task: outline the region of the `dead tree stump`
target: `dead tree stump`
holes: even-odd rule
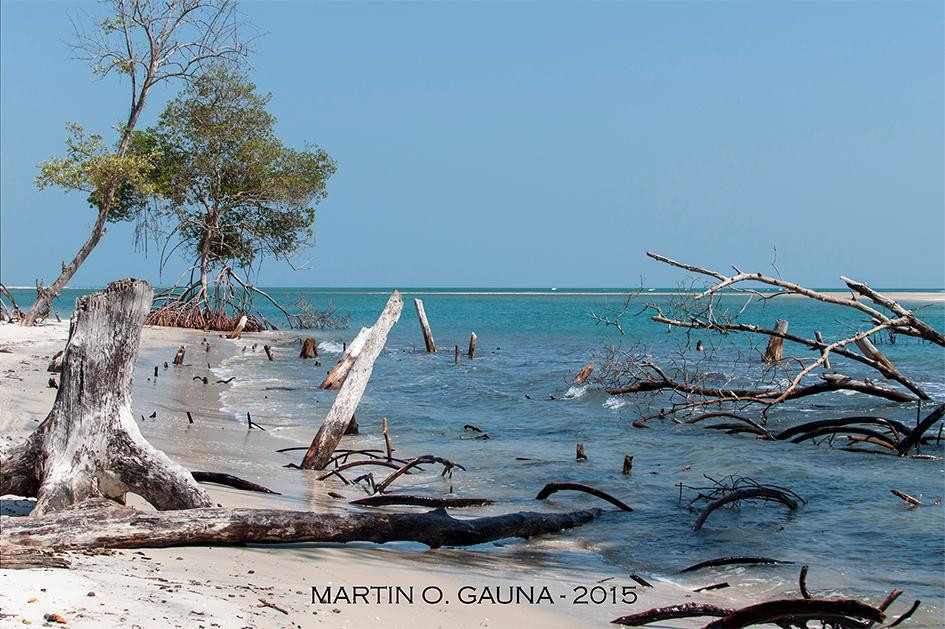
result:
[[[275,359],[272,349],[269,345],[264,345],[264,350],[267,356],[270,361],[274,361]]]
[[[436,353],[436,347],[424,308],[422,300],[416,297],[414,300],[415,307],[421,328],[423,334],[427,353]]]
[[[318,356],[317,344],[314,338],[308,337],[303,343],[299,358],[306,359],[310,359]]]
[[[771,336],[763,357],[764,362],[769,363],[779,362],[782,358],[782,354],[784,338],[780,336]],[[784,320],[777,320],[774,330],[781,335],[786,334],[789,326],[788,321]]]
[[[179,348],[174,357],[173,362],[174,365],[183,365],[184,358],[185,354],[185,348],[182,344]]]
[[[633,463],[633,455],[625,455],[623,463],[622,472],[625,475],[631,475],[632,471]]]
[[[474,360],[477,347],[477,336],[475,332],[472,332],[470,338],[468,350],[468,356],[470,360]]]
[[[246,315],[242,315],[234,328],[227,336],[229,339],[241,338],[241,334],[247,323],[248,319]]]
[[[576,461],[586,461],[587,457],[585,453],[584,445],[581,443],[576,443]]]
[[[595,368],[595,364],[593,362],[589,362],[580,370],[573,380],[571,384],[581,384],[585,383]]]
[[[202,507],[211,505],[209,497],[188,472],[152,446],[143,438],[133,417],[131,407],[133,367],[137,356],[142,327],[152,302],[153,291],[145,281],[126,279],[109,284],[104,291],[78,298],[63,359],[61,383],[52,409],[45,420],[25,442],[0,452],[0,493],[38,498],[32,515],[39,516],[61,510],[91,498],[104,498],[123,503],[127,492],[136,493],[160,510]],[[181,347],[174,362],[180,365],[184,351]]]

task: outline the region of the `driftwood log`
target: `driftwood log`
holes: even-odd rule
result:
[[[461,520],[449,516],[443,508],[421,513],[316,513],[305,511],[205,508],[158,512],[143,512],[102,499],[93,499],[61,512],[38,518],[13,518],[3,515],[2,540],[5,549],[46,550],[67,550],[97,548],[152,548],[192,544],[322,542],[343,542],[364,541],[380,543],[395,541],[419,542],[431,547],[473,545],[510,537],[524,538],[561,531],[588,523],[601,514],[600,508],[561,513],[520,512],[497,516]]]
[[[325,469],[333,453],[350,422],[364,392],[373,369],[374,363],[386,343],[388,333],[399,318],[404,303],[399,292],[395,290],[363,343],[363,347],[358,354],[333,403],[326,418],[314,438],[301,463],[302,469]]]
[[[38,498],[33,513],[38,516],[57,511],[91,498],[106,498],[123,503],[127,492],[135,492],[158,509],[181,509],[210,506],[210,498],[187,471],[149,444],[141,435],[131,411],[132,375],[143,323],[154,296],[150,286],[141,280],[126,279],[109,284],[105,291],[78,298],[63,359],[61,382],[52,410],[32,435],[19,445],[0,451],[0,493]]]

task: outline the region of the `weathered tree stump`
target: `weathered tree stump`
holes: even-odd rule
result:
[[[78,298],[63,359],[61,383],[52,409],[45,420],[25,442],[0,453],[0,493],[38,498],[32,516],[55,512],[91,498],[104,498],[123,503],[127,492],[136,493],[160,510],[210,506],[210,498],[189,473],[147,442],[140,433],[131,411],[132,377],[143,324],[153,298],[152,288],[145,281],[126,279],[109,284],[105,291]]]
[[[185,348],[182,344],[179,348],[175,355],[173,362],[174,365],[183,365],[184,358],[185,354]]]
[[[234,328],[227,336],[231,339],[240,338],[243,330],[247,324],[248,320],[247,315],[242,315]]]
[[[474,360],[477,347],[477,336],[475,332],[472,332],[470,338],[468,350],[468,356],[470,360]]]
[[[588,378],[594,370],[595,366],[593,362],[589,362],[580,370],[573,380],[571,384],[582,384],[586,382]]]
[[[780,336],[771,336],[763,357],[764,362],[769,363],[779,362],[782,357],[784,338]],[[779,334],[786,334],[789,326],[788,320],[777,320],[774,330]]]
[[[310,359],[318,356],[317,344],[314,338],[309,337],[304,340],[300,354],[300,358],[305,359]]]

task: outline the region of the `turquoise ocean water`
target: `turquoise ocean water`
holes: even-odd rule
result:
[[[598,505],[590,496],[559,494],[537,508],[533,497],[547,481],[572,481],[592,484],[623,498],[635,508],[633,514],[613,514],[542,547],[541,560],[566,566],[583,552],[618,570],[670,575],[689,564],[724,555],[759,555],[797,562],[786,566],[727,569],[713,581],[756,582],[790,589],[801,563],[811,564],[811,582],[821,592],[881,598],[895,586],[926,603],[922,618],[941,619],[945,592],[945,506],[908,509],[889,492],[894,487],[929,502],[945,493],[944,462],[852,453],[813,445],[763,441],[658,419],[645,430],[632,427],[631,422],[666,405],[657,397],[610,397],[594,386],[571,387],[570,378],[590,359],[599,364],[604,346],[646,350],[657,362],[684,352],[692,361],[696,338],[718,350],[705,367],[720,385],[752,386],[751,377],[733,378],[737,356],[757,362],[757,351],[738,339],[697,333],[685,350],[685,335],[630,312],[623,318],[624,335],[594,322],[589,313],[621,308],[625,297],[602,290],[574,289],[591,295],[570,295],[565,288],[519,295],[488,288],[492,295],[470,290],[405,289],[405,307],[374,372],[357,414],[362,432],[359,443],[381,448],[380,421],[388,417],[399,455],[439,454],[463,464],[469,469],[413,490],[497,498],[498,504],[485,512]],[[223,394],[224,411],[243,424],[246,412],[292,445],[311,438],[330,406],[334,393],[318,390],[318,383],[362,325],[370,327],[388,298],[385,289],[272,289],[272,295],[289,303],[302,294],[317,306],[333,305],[352,316],[349,329],[291,333],[275,349],[280,360],[260,366],[259,355],[239,354],[214,370],[223,377],[236,376],[235,384]],[[738,510],[718,510],[700,531],[691,530],[695,515],[679,506],[680,485],[708,486],[704,475],[719,478],[734,475],[791,488],[808,502],[793,514],[778,505],[749,504]],[[791,332],[810,337],[816,329],[833,339],[864,322],[844,308],[788,297],[749,306],[744,319],[769,326],[777,319],[789,320]],[[879,415],[913,424],[918,409],[856,394],[833,393],[785,404],[768,419],[772,428],[841,415]],[[940,402],[945,400],[945,369],[941,348],[902,337],[879,348]],[[426,354],[411,297],[421,296],[440,352]],[[319,340],[322,367],[297,359],[299,337],[311,334]],[[920,304],[925,320],[945,330],[945,304]],[[857,363],[834,356],[832,367],[850,376],[875,378]],[[474,362],[464,356],[471,331],[477,332],[479,352]],[[489,434],[490,440],[473,440],[463,426],[472,423]],[[787,343],[784,355],[808,359],[813,353]],[[626,453],[635,456],[632,476],[622,476],[620,466]],[[584,443],[589,461],[574,462],[575,443]],[[725,297],[724,307],[740,309],[745,298]],[[58,308],[65,313],[78,291],[67,292]],[[452,365],[454,344],[464,350],[461,365]],[[669,300],[659,294],[638,298],[636,302]],[[941,457],[944,447],[935,444],[924,451]],[[492,547],[483,553],[516,552]],[[274,310],[267,309],[273,322],[280,322]]]

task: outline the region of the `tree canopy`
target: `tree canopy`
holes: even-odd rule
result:
[[[312,240],[316,205],[326,196],[326,185],[336,168],[334,160],[317,145],[298,150],[285,146],[274,134],[275,117],[266,110],[271,96],[258,94],[255,85],[243,74],[221,65],[201,75],[167,106],[156,125],[133,137],[133,153],[149,156],[152,166],[145,186],[133,186],[139,192],[121,196],[132,205],[148,204],[161,228],[161,235],[175,241],[174,247],[194,256],[189,278],[175,298],[187,316],[198,314],[196,320],[227,317],[227,308],[242,315],[247,298],[236,293],[256,292],[245,277],[267,255],[286,260]]]

